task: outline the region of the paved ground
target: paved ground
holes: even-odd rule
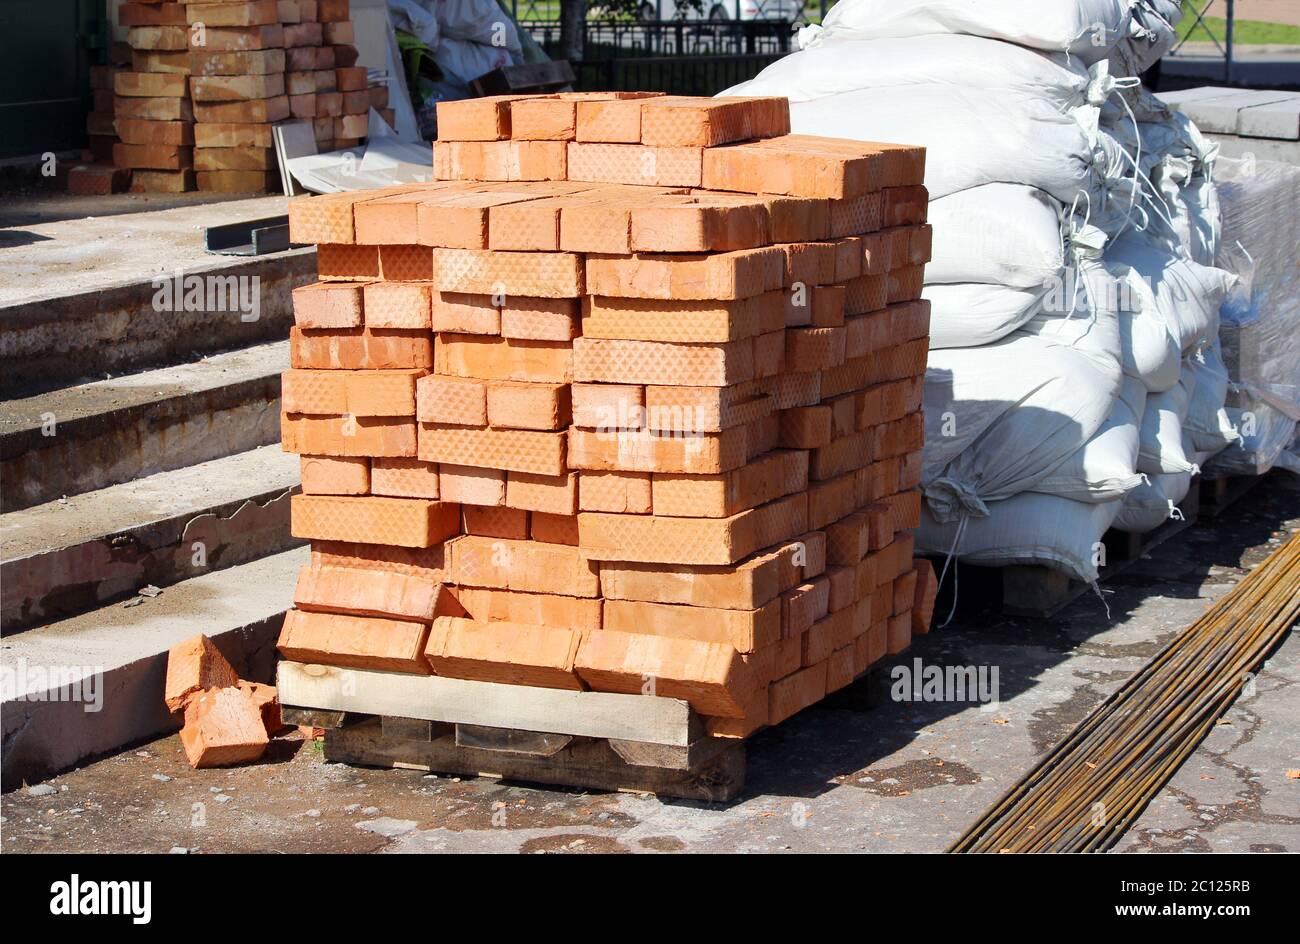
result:
[[[756,738],[750,746],[749,783],[741,798],[728,806],[548,789],[325,764],[317,743],[286,737],[256,767],[191,772],[174,737],[161,739],[52,780],[53,794],[11,793],[0,800],[4,851],[280,851],[508,851],[512,852],[765,851],[939,851],[1084,715],[1300,524],[1300,481],[1279,472],[1265,481],[1213,523],[1190,528],[1108,584],[1109,620],[1096,596],[1085,596],[1052,621],[1011,620],[982,608],[970,580],[961,591],[970,607],[954,624],[921,640],[902,662],[997,667],[1001,701],[994,705],[878,702],[861,683],[832,706],[815,708]],[[1300,768],[1300,640],[1292,634],[1261,672],[1254,693],[1243,697],[1120,843],[1119,850],[1300,851],[1300,780],[1288,779],[1286,770]]]

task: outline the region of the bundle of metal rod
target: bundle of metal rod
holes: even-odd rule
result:
[[[1083,852],[1104,850],[1119,839],[1241,692],[1261,663],[1300,616],[1300,537],[1299,533],[1271,555],[1084,720],[952,845],[951,852]]]

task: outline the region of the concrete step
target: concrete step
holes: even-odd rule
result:
[[[5,403],[0,422],[0,489],[8,512],[244,451],[279,441],[279,374],[288,367],[288,340],[218,354],[197,362],[91,382]]]
[[[162,588],[205,572],[234,566],[301,544],[289,535],[289,497],[299,483],[299,460],[275,444],[0,515],[0,631],[6,634],[85,611],[133,594],[149,583]]]
[[[193,360],[206,354],[284,338],[292,321],[291,289],[315,279],[315,249],[307,248],[256,257],[217,256],[204,250],[204,227],[284,214],[288,203],[283,196],[214,201],[191,195],[203,203],[124,214],[104,207],[106,215],[24,222],[21,229],[31,240],[6,251],[5,278],[0,286],[0,397],[15,398],[89,379]],[[180,276],[182,292],[175,291]]]
[[[5,791],[35,781],[93,758],[175,729],[180,725],[166,710],[163,699],[167,649],[198,632],[210,636],[244,679],[271,682],[276,638],[286,610],[290,607],[297,572],[309,559],[309,549],[302,547],[184,581],[133,607],[116,604],[10,637],[0,649],[0,725],[4,742],[0,754],[0,780]]]

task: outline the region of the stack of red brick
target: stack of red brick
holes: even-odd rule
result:
[[[122,142],[114,149],[114,164],[133,170],[133,190],[177,192],[196,189],[220,192],[256,192],[274,188],[279,181],[271,127],[292,117],[311,120],[321,150],[353,146],[365,136],[369,106],[387,107],[387,87],[368,88],[365,68],[358,67],[347,0],[133,0],[119,8],[133,52],[132,70],[116,74],[115,128]]]
[[[300,199],[290,204],[291,239],[318,245],[319,283],[296,290],[290,369],[283,379],[283,448],[302,454],[303,494],[294,498],[293,531],[314,547],[278,644],[289,660],[560,688],[664,695],[689,700],[715,735],[744,736],[812,704],[928,628],[934,579],[914,563],[911,531],[918,523],[928,306],[918,298],[930,245],[922,149],[790,135],[785,99],[688,99],[613,94],[481,99],[440,106],[434,184]]]

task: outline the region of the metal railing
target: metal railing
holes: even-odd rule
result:
[[[712,96],[732,86],[752,78],[782,54],[759,54],[622,57],[585,62],[577,66],[578,88],[615,91],[653,89],[679,95]]]
[[[642,22],[624,20],[586,23],[583,60],[587,61],[634,57],[661,56],[778,55],[792,51],[791,24],[772,21],[731,21],[723,22],[671,20]],[[528,31],[549,55],[560,55],[560,25],[553,21],[521,21],[519,25]]]
[[[1209,0],[1197,10],[1192,4],[1184,4],[1184,16],[1191,12],[1195,18],[1182,38],[1176,42],[1168,55],[1177,56],[1184,45],[1190,41],[1203,41],[1202,37],[1207,36],[1224,60],[1224,79],[1228,84],[1233,80],[1234,60],[1234,38],[1235,0],[1224,0],[1224,34],[1221,41],[1205,18],[1216,5],[1217,0]]]

